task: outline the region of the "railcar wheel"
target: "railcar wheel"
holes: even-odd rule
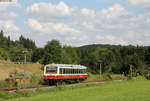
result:
[[[80,79],[76,79],[76,83],[80,83]]]
[[[61,85],[65,85],[67,83],[63,80],[57,80],[56,84],[54,85],[58,86]]]

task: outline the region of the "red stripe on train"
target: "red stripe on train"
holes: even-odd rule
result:
[[[46,79],[59,79],[72,78],[87,78],[89,76],[87,75],[44,75],[43,78]]]

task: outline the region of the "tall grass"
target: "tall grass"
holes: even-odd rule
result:
[[[88,73],[89,76],[87,80],[88,81],[102,80],[107,80],[120,79],[126,79],[126,77],[124,75],[120,74],[115,74],[105,73],[100,76],[99,74],[94,74]]]
[[[43,70],[41,68],[43,65],[36,63],[34,64],[0,64],[0,71],[1,69],[0,74],[0,80],[4,79],[10,76],[9,75],[9,74],[14,71],[16,70],[17,71],[20,73],[23,73],[21,74],[26,73],[27,75],[30,74],[28,75],[37,74],[43,74]]]
[[[42,75],[38,74],[35,74],[31,75],[26,75],[21,77],[22,79],[26,78],[27,79],[23,82],[24,81],[20,82],[21,81],[15,78],[18,76],[11,76],[10,78],[11,82],[9,81],[4,80],[0,80],[0,88],[17,88],[15,87],[19,88],[26,87],[41,86],[42,85],[44,81],[43,80]]]

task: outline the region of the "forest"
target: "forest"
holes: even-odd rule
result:
[[[59,40],[52,40],[48,41],[46,45],[42,48],[38,48],[33,40],[30,39],[23,36],[20,36],[19,40],[12,41],[9,36],[5,36],[3,31],[1,29],[0,34],[0,60],[3,61],[20,62],[24,62],[24,56],[26,56],[26,61],[35,63],[38,62],[42,64],[58,63],[59,64],[79,64],[84,65],[88,67],[88,71],[95,74],[99,73],[99,68],[101,64],[102,68],[102,72],[105,73],[116,73],[128,75],[131,71],[131,68],[134,75],[141,74],[149,73],[150,71],[150,46],[136,46],[130,45],[126,46],[116,45],[111,45],[97,44],[81,46],[82,47],[65,46],[60,43]]]

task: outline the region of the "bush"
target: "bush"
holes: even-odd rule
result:
[[[15,94],[11,94],[8,92],[0,91],[0,98],[3,99],[8,99],[13,98],[13,95]]]
[[[6,83],[4,80],[1,80],[0,83],[0,88],[2,88],[6,87],[7,84]]]
[[[147,79],[143,76],[139,75],[136,77],[136,80],[145,80]]]
[[[89,76],[86,81],[89,81],[100,80],[100,76],[97,74],[88,73],[88,77]]]
[[[16,93],[17,97],[31,97],[32,95],[32,91],[22,90],[21,91],[17,91]]]
[[[0,83],[0,88],[6,88],[13,87],[13,84],[8,83],[4,80],[1,80]]]
[[[111,75],[112,79],[125,79],[127,78],[123,75],[119,74],[113,74]]]
[[[135,77],[128,76],[127,79],[128,80],[146,80],[146,78],[144,76],[140,75],[139,75]]]
[[[8,60],[9,59],[8,52],[5,50],[1,48],[0,49],[0,60]]]
[[[38,86],[38,85],[43,83],[43,79],[41,75],[38,75],[34,74],[30,76],[30,84],[33,86]]]
[[[93,74],[89,72],[87,73],[89,77],[93,77]]]
[[[12,93],[4,91],[0,91],[0,101],[2,101],[14,98],[21,97],[30,97],[34,94],[33,93],[32,91],[28,91],[22,90],[23,91],[19,91]]]
[[[104,73],[101,78],[99,74],[94,74],[88,73],[89,77],[88,77],[87,81],[101,80],[106,80],[119,79],[126,79],[126,77],[124,75],[118,74]]]
[[[103,75],[103,79],[106,80],[112,80],[111,74],[107,73],[106,73],[104,74]]]

